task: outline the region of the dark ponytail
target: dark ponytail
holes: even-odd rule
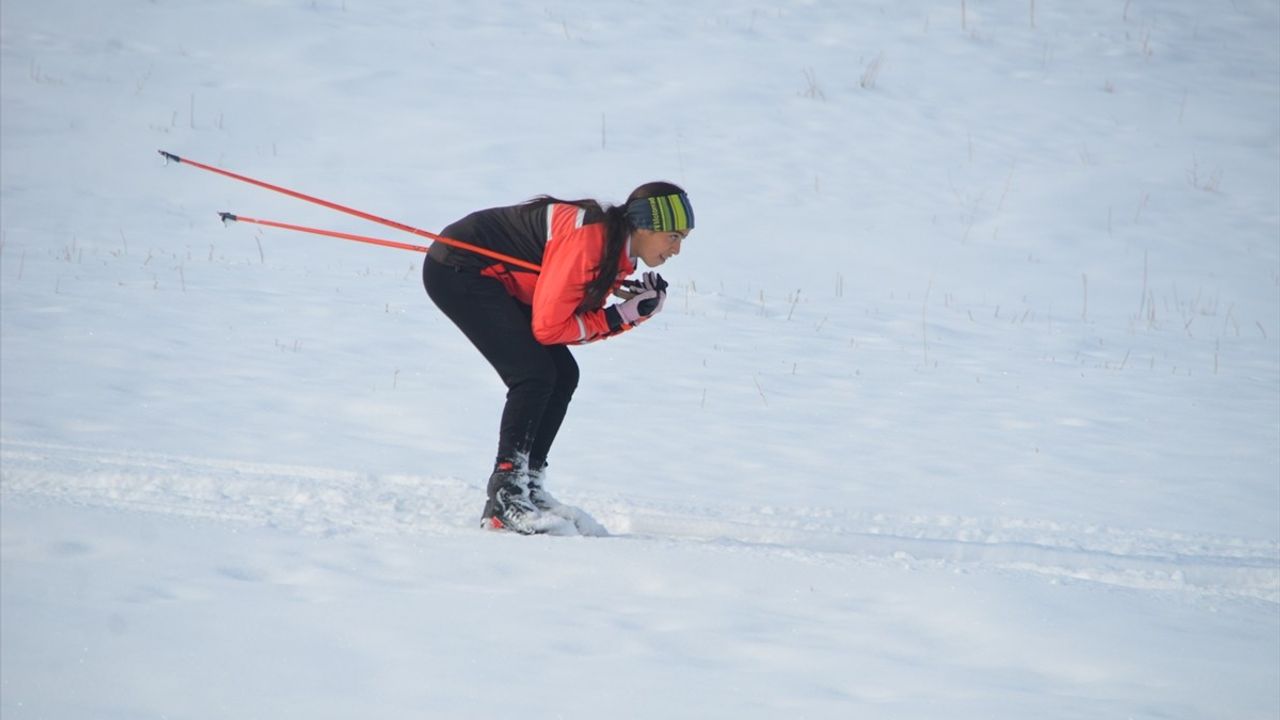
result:
[[[596,275],[586,284],[584,298],[576,310],[583,312],[601,308],[612,290],[622,263],[622,254],[627,245],[627,241],[634,228],[627,216],[626,205],[637,199],[682,193],[682,188],[668,182],[658,181],[644,184],[636,188],[622,205],[604,206],[594,199],[566,200],[544,195],[529,201],[532,206],[546,206],[553,203],[574,205],[588,211],[604,214],[605,234],[604,251],[599,263],[594,270]]]
[[[586,284],[584,298],[577,309],[582,312],[601,308],[611,291],[620,267],[624,250],[632,228],[627,216],[624,206],[609,206],[605,211],[605,238],[604,251],[591,281]]]

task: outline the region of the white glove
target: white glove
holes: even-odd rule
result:
[[[640,281],[628,280],[623,283],[633,294],[629,299],[640,299],[642,295],[647,302],[637,305],[636,309],[638,317],[646,318],[655,314],[661,310],[665,301],[668,284],[656,271],[646,271]],[[657,297],[644,295],[649,292],[657,292]],[[627,320],[627,322],[634,322],[634,320]]]
[[[631,298],[622,303],[614,305],[622,322],[632,326],[650,317],[661,309],[665,293],[651,289],[639,292]]]

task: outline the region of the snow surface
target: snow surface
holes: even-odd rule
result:
[[[547,2],[0,0],[0,713],[5,718],[696,718],[1276,718],[1280,713],[1280,8],[1274,0],[961,2]],[[688,187],[700,227],[662,272],[675,286],[663,314],[631,334],[577,350],[584,380],[552,459],[550,489],[603,521],[614,538],[520,538],[476,529],[504,390],[490,369],[424,296],[415,253],[217,221],[218,210],[414,242],[416,238],[160,158],[159,148],[434,231],[471,210],[545,193],[619,201],[637,183],[663,177]]]

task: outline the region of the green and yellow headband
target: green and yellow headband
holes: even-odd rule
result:
[[[694,214],[687,195],[682,193],[636,199],[627,204],[626,213],[633,226],[639,229],[647,229],[663,232],[690,230],[694,227]]]

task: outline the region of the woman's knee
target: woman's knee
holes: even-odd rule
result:
[[[566,348],[560,347],[561,352],[555,357],[555,368],[556,374],[555,385],[557,393],[567,397],[573,394],[578,385],[580,376],[578,364]]]
[[[562,355],[553,352],[525,358],[517,370],[504,377],[510,390],[524,394],[558,398],[566,403],[572,397],[578,385],[580,376],[578,366],[571,356],[566,353]]]
[[[514,390],[520,389],[526,392],[549,395],[557,389],[559,376],[556,364],[544,354],[537,354],[524,357],[503,373],[503,378],[509,389]]]

